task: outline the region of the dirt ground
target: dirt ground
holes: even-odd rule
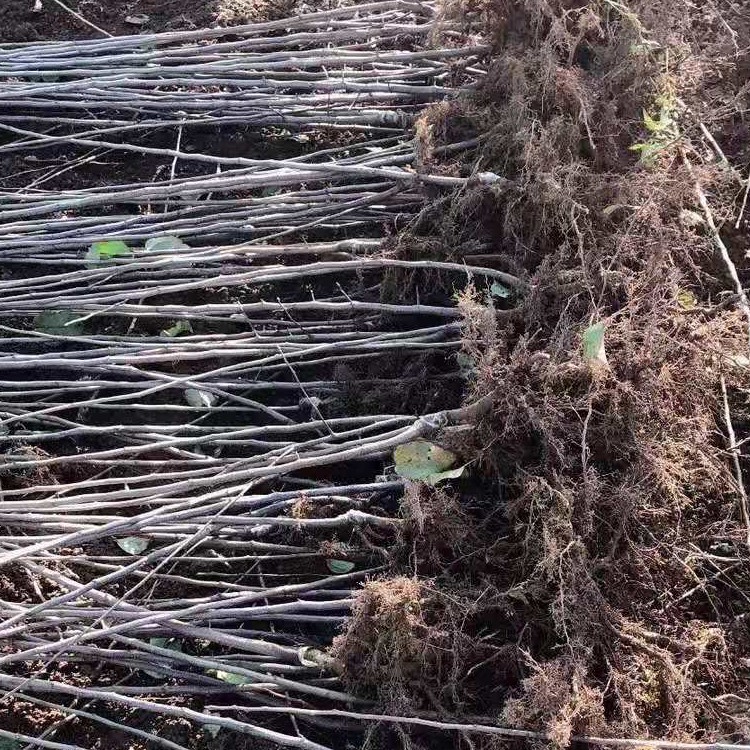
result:
[[[66,4],[71,10],[112,35],[122,35],[152,31],[158,32],[170,30],[189,29],[213,23],[217,15],[216,3],[197,0],[106,0],[99,2],[88,0],[74,0]],[[0,8],[0,41],[32,41],[50,39],[76,39],[95,38],[103,36],[52,0],[42,0],[42,10],[35,13],[33,0],[6,0]],[[127,23],[127,18],[143,20],[143,24]]]
[[[41,10],[35,10],[35,0],[4,0],[0,5],[0,42],[23,42],[27,41],[96,38],[104,35],[78,18],[76,14],[108,34],[115,36],[142,33],[186,30],[219,24],[224,25],[238,24],[277,17],[290,10],[293,4],[290,0],[69,0],[65,2],[66,9],[53,0],[41,0]]]

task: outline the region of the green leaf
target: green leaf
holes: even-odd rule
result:
[[[498,297],[503,299],[507,299],[511,297],[512,293],[511,289],[497,282],[493,282],[490,288],[490,292],[493,296]]]
[[[0,737],[0,750],[20,750],[24,745],[19,741],[12,739],[8,738]]]
[[[121,256],[126,255],[130,253],[130,249],[125,242],[117,240],[112,240],[93,243],[90,248],[97,252],[102,259],[110,259]]]
[[[657,157],[670,145],[666,142],[649,142],[636,144],[629,147],[629,150],[640,153],[640,161],[646,166],[654,166],[657,162]]]
[[[131,250],[125,242],[117,240],[109,240],[92,243],[84,257],[87,268],[95,268],[115,258],[131,255]]]
[[[607,365],[607,360],[604,342],[606,328],[604,322],[599,322],[587,328],[583,335],[583,355],[585,360],[589,362],[599,362]]]
[[[662,109],[662,116],[659,120],[653,119],[648,112],[644,110],[643,113],[643,118],[644,124],[647,130],[652,133],[657,133],[662,131],[665,126],[663,120],[664,111]]]
[[[216,670],[214,673],[217,678],[229,684],[236,685],[242,685],[247,684],[249,680],[245,677],[236,673],[223,670]]]
[[[176,337],[185,334],[193,334],[193,329],[191,323],[185,320],[180,320],[175,322],[172,326],[162,331],[160,335],[171,337]]]
[[[210,736],[215,739],[222,728],[220,725],[211,724],[207,724],[203,726],[203,730]]]
[[[685,289],[679,289],[677,295],[677,300],[679,305],[686,310],[691,310],[696,308],[698,301],[695,295],[692,291]]]
[[[163,252],[171,250],[176,250],[187,249],[190,247],[180,239],[173,236],[162,236],[147,240],[145,244],[145,250],[148,252]]]
[[[467,465],[463,465],[463,466],[450,470],[433,474],[424,479],[425,482],[431,485],[435,485],[439,482],[460,477],[463,473]]]
[[[131,555],[138,555],[144,552],[149,545],[149,540],[141,537],[125,537],[127,538],[117,539],[116,543],[122,550]]]
[[[355,564],[349,561],[330,559],[326,561],[327,566],[331,572],[337,575],[351,572],[354,568]]]
[[[398,475],[408,479],[427,481],[433,476],[442,473],[454,466],[457,459],[454,454],[438,446],[423,440],[417,440],[397,447],[394,452],[395,471]]]
[[[71,311],[59,310],[47,310],[35,316],[33,323],[35,330],[46,334],[62,336],[70,336],[81,335],[83,332],[83,323],[72,323],[81,316]]]
[[[87,269],[93,269],[99,267],[102,263],[101,258],[97,251],[90,247],[84,256],[85,264],[84,264]]]

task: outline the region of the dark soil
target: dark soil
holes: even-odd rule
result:
[[[65,6],[105,32],[113,36],[195,29],[219,25],[243,24],[282,16],[292,8],[292,0],[65,0]],[[42,11],[34,12],[34,0],[3,0],[0,4],[0,42],[15,42],[99,38],[102,34],[76,17],[52,0],[42,0]]]
[[[196,0],[70,0],[64,4],[72,10],[113,36],[150,32],[191,29],[214,24],[217,16],[216,2]],[[34,12],[34,0],[5,0],[0,8],[0,41],[7,42],[98,38],[102,35],[51,0],[43,0],[42,12]],[[135,18],[148,15],[148,20],[142,24],[127,23],[126,18]]]

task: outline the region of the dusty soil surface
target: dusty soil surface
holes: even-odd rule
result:
[[[291,9],[293,2],[287,0],[65,0],[66,9],[53,0],[41,0],[41,11],[35,11],[35,0],[4,0],[0,5],[0,42],[22,42],[26,41],[97,38],[104,35],[75,16],[76,14],[108,34],[118,35],[191,29],[219,24],[224,25],[240,24],[280,16]]]
[[[72,0],[65,4],[73,11],[111,35],[122,35],[153,31],[157,32],[173,30],[194,28],[215,23],[218,11],[216,3],[202,0],[107,0],[100,2],[92,0]],[[42,12],[34,12],[34,0],[6,0],[0,8],[0,41],[31,41],[51,39],[77,39],[94,38],[104,36],[52,0],[42,0]],[[127,18],[144,20],[143,24],[129,23]]]

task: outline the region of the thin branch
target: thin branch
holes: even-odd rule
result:
[[[721,237],[705,194],[697,178],[694,183],[695,191],[705,216],[707,224],[729,275],[732,280],[738,299],[738,303],[747,321],[747,334],[748,349],[750,353],[750,301],[739,277],[737,269],[726,246]],[[692,167],[686,159],[689,170],[693,173]]]
[[[750,512],[747,492],[746,492],[740,460],[740,452],[738,448],[736,436],[732,422],[725,379],[722,374],[720,381],[723,404],[723,414],[728,436],[728,448],[732,462],[739,498],[740,515],[746,530],[746,544],[750,549]]]
[[[244,706],[207,706],[208,710],[231,710],[239,713],[284,714],[299,716],[333,717],[373,722],[416,726],[443,730],[487,734],[522,739],[552,741],[552,736],[542,732],[516,729],[489,724],[447,722],[417,717],[410,717],[368,713],[363,713],[334,709],[308,709],[292,707]],[[569,738],[573,744],[577,742],[608,747],[655,748],[659,750],[750,750],[750,745],[729,743],[692,743],[653,739],[617,738],[576,735]]]

